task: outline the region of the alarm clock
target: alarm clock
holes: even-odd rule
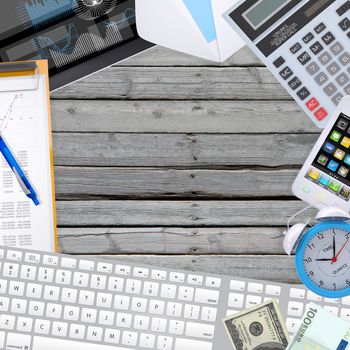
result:
[[[350,295],[350,226],[349,222],[350,218],[349,214],[340,208],[332,207],[326,207],[319,211],[316,218],[319,223],[312,227],[308,227],[308,223],[299,223],[294,225],[286,232],[283,244],[284,249],[288,255],[295,254],[295,263],[297,272],[301,280],[306,287],[313,292],[321,296],[329,298],[339,298]]]

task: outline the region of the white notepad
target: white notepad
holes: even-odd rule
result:
[[[24,194],[6,161],[0,151],[0,245],[15,246],[46,251],[57,251],[57,243],[53,167],[50,107],[47,61],[36,61],[37,69],[31,72],[26,71],[1,73],[1,63],[0,67],[0,130],[4,139],[32,184],[38,196],[41,205],[35,206],[31,200]]]

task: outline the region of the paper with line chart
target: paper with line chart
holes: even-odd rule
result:
[[[54,246],[54,228],[51,165],[50,158],[49,125],[47,103],[46,76],[36,76],[38,89],[22,91],[5,91],[10,81],[15,80],[18,87],[25,85],[28,77],[0,78],[0,132],[20,165],[30,180],[39,196],[40,205],[36,207],[28,197],[24,194],[11,170],[2,154],[0,152],[0,245],[20,246],[52,251]]]
[[[87,59],[124,44],[137,37],[135,22],[134,0],[93,0],[55,0],[2,0],[2,5],[7,10],[0,13],[0,60],[5,61],[43,59],[47,59],[49,63],[50,73],[56,73],[80,63]],[[93,1],[94,6],[90,6]]]

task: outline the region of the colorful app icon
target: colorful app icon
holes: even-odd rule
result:
[[[334,154],[333,153],[335,150],[335,146],[332,144],[328,142],[326,142],[323,147],[324,151],[325,151],[330,154]]]
[[[342,198],[347,199],[345,200],[349,199],[350,193],[349,189],[343,186],[339,194]]]
[[[342,135],[337,131],[334,130],[331,134],[330,138],[332,138],[330,139],[336,142],[339,142],[341,138]]]
[[[329,158],[322,154],[321,154],[318,159],[317,162],[322,165],[325,166],[329,159]]]
[[[341,145],[347,148],[349,148],[350,146],[350,138],[346,137],[344,137],[341,142]]]
[[[350,155],[349,154],[345,157],[344,162],[345,163],[348,165],[350,165]]]
[[[333,160],[331,160],[328,165],[327,168],[334,172],[338,169],[339,163]]]
[[[319,184],[320,184],[325,187],[328,187],[330,181],[330,177],[326,176],[327,175],[322,175],[319,180]]]
[[[349,122],[342,118],[338,121],[337,126],[338,128],[345,131],[348,127],[349,126]]]
[[[338,192],[340,190],[341,184],[333,180],[330,184],[329,187],[329,189],[335,192]]]
[[[308,177],[314,180],[317,180],[319,177],[320,173],[317,169],[313,168],[311,168],[308,173]]]
[[[338,174],[345,178],[348,174],[349,173],[349,169],[343,166],[342,165],[339,169]]]
[[[342,150],[341,149],[337,149],[335,153],[334,152],[334,157],[340,160],[344,160],[342,159],[344,158],[346,153]]]

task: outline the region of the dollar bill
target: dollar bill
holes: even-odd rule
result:
[[[306,310],[298,330],[292,339],[287,349],[290,350],[344,350],[350,348],[350,323],[347,322],[339,318],[323,309],[317,305],[312,303],[307,305]]]
[[[275,350],[286,349],[289,342],[289,336],[282,316],[278,304],[276,300],[272,299],[262,304],[238,313],[228,317],[223,320],[226,329],[233,345],[235,350],[267,350],[271,349]]]

